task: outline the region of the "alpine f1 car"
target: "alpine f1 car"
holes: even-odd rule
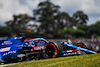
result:
[[[5,40],[0,41],[0,62],[14,62],[23,61],[35,59],[37,60],[40,59],[46,59],[50,58],[61,57],[69,55],[77,55],[88,54],[92,54],[90,53],[94,54],[98,52],[94,52],[91,47],[91,45],[85,43],[81,43],[81,42],[76,44],[72,44],[64,42],[49,42],[43,38],[29,38],[23,39],[23,37],[11,37],[13,38],[9,38]]]

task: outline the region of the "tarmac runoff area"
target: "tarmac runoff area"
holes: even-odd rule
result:
[[[0,65],[0,67],[11,66],[12,65],[16,65],[18,63],[14,63],[12,64],[8,64]]]

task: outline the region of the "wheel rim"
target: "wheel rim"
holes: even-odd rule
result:
[[[46,49],[45,50],[45,51],[48,56],[48,58],[52,58],[54,54],[55,50],[53,46],[52,45],[48,45]]]
[[[43,49],[43,54],[44,58],[48,59],[49,58],[55,58],[57,55],[57,50],[56,46],[52,43],[48,43],[45,47],[44,51]]]

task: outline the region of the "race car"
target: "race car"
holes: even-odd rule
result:
[[[19,37],[15,37],[9,38],[5,40],[0,41],[0,62],[8,63],[11,62],[25,61],[29,60],[33,60],[33,59],[37,60],[42,59],[46,59],[58,57],[62,57],[70,55],[78,55],[89,54],[93,53],[91,54],[96,54],[97,52],[92,51],[91,46],[87,44],[83,43],[71,44],[72,43],[61,42],[57,41],[59,42],[48,42],[46,39],[42,38],[23,38],[23,36]]]

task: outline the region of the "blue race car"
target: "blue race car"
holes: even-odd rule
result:
[[[0,62],[8,63],[9,62],[14,62],[23,61],[35,59],[37,60],[40,59],[46,59],[50,58],[61,57],[71,55],[80,55],[94,53],[92,54],[98,53],[90,50],[92,50],[90,45],[88,45],[84,43],[78,43],[75,45],[69,43],[61,42],[49,42],[43,38],[27,38],[23,40],[23,36],[21,37],[15,37],[9,38],[5,40],[0,41]]]

